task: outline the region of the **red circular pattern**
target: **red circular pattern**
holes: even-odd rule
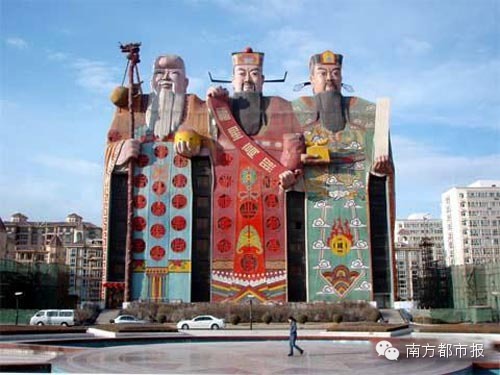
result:
[[[164,236],[166,232],[164,225],[160,224],[155,224],[150,228],[150,232],[153,237],[157,239],[158,239]]]
[[[266,221],[266,227],[272,230],[276,230],[280,228],[280,222],[279,218],[275,216],[270,216]]]
[[[233,160],[233,156],[229,154],[225,153],[222,153],[220,156],[220,162],[223,166],[227,166],[230,165]]]
[[[147,185],[148,181],[148,178],[143,174],[139,174],[135,176],[134,177],[134,186],[137,188],[143,188]]]
[[[154,202],[151,206],[151,212],[156,216],[162,216],[164,215],[166,211],[166,207],[164,203],[162,202],[156,201],[158,202]]]
[[[229,229],[232,225],[232,221],[230,218],[226,217],[221,217],[218,221],[218,228],[222,230],[225,230]]]
[[[169,152],[167,147],[163,145],[159,145],[154,148],[154,154],[157,158],[162,159],[166,157],[167,157]]]
[[[134,207],[138,209],[141,209],[145,207],[147,203],[146,197],[143,195],[139,194],[139,195],[134,196],[133,201]]]
[[[268,208],[274,208],[278,206],[279,202],[278,196],[275,194],[270,194],[265,197],[265,203]]]
[[[218,180],[218,183],[222,186],[227,188],[231,186],[232,182],[232,177],[229,175],[221,175]]]
[[[186,220],[184,217],[180,216],[175,216],[171,221],[171,225],[174,230],[180,231],[185,229],[187,224]]]
[[[187,166],[188,164],[188,159],[180,155],[176,155],[174,158],[174,165],[178,168],[183,168]]]
[[[172,203],[173,207],[177,209],[181,209],[185,207],[187,204],[187,197],[181,194],[178,194],[172,197]]]
[[[240,212],[242,216],[246,219],[250,219],[254,217],[255,217],[256,213],[257,213],[258,207],[256,203],[251,201],[244,201],[240,206]]]
[[[173,177],[172,182],[175,188],[182,188],[186,186],[187,184],[187,179],[185,175],[182,174],[178,174]]]
[[[158,261],[162,260],[165,256],[166,252],[164,248],[161,246],[154,246],[150,251],[150,255],[153,260]]]
[[[134,230],[136,231],[140,231],[144,230],[146,226],[146,222],[145,218],[141,217],[142,216],[137,216],[132,219],[132,225]]]
[[[144,252],[146,245],[144,240],[142,239],[137,238],[132,240],[132,251],[135,253],[140,253]]]
[[[221,253],[225,253],[230,251],[231,249],[231,242],[225,239],[221,239],[217,244],[217,250]]]
[[[220,196],[219,197],[217,200],[219,208],[226,208],[230,206],[232,202],[232,201],[229,195],[224,194]]]
[[[142,168],[143,167],[147,166],[149,162],[149,157],[145,154],[139,154],[137,158],[137,166]]]
[[[166,190],[166,186],[164,182],[160,181],[155,181],[153,184],[152,188],[154,193],[158,195],[162,195],[164,194]]]
[[[174,252],[179,253],[185,251],[187,245],[186,244],[185,240],[181,238],[175,238],[171,243],[171,248]]]
[[[273,252],[278,252],[280,249],[281,248],[279,240],[275,239],[270,239],[266,244],[266,251]]]

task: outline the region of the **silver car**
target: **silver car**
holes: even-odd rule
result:
[[[210,315],[201,315],[189,320],[182,320],[177,323],[177,329],[181,329],[185,330],[190,329],[210,329],[215,330],[225,328],[225,323],[224,319],[220,319]]]
[[[120,315],[111,321],[114,323],[120,324],[129,323],[147,323],[146,321],[137,319],[135,316],[129,315]]]

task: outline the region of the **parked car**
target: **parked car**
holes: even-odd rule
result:
[[[75,324],[74,315],[74,310],[69,309],[61,310],[51,309],[53,310],[41,310],[36,313],[30,320],[30,325],[55,325],[72,326]]]
[[[210,315],[201,315],[189,320],[182,320],[177,323],[177,328],[185,330],[188,329],[220,329],[225,328],[225,323],[224,319],[220,319]]]
[[[148,323],[144,320],[140,320],[134,316],[130,315],[120,315],[110,321],[113,323],[123,324],[126,323]]]

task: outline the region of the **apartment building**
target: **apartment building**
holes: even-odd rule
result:
[[[11,221],[5,221],[4,224],[8,238],[15,244],[14,253],[14,259],[18,262],[28,264],[33,263],[64,264],[68,266],[70,285],[68,292],[79,296],[80,301],[99,301],[102,275],[102,229],[91,223],[83,221],[82,217],[74,213],[67,216],[65,221],[61,222],[35,221],[29,221],[27,216],[19,212],[11,216]]]
[[[485,264],[495,262],[500,262],[500,180],[479,180],[465,187],[454,187],[442,194],[441,203],[446,261],[448,265],[458,265]]]
[[[442,226],[442,221],[439,219],[433,219],[427,214],[412,214],[406,219],[395,220],[395,246],[398,292],[399,299],[405,301],[417,300],[418,289],[423,286],[418,283],[425,275],[426,270],[444,266],[444,252]]]

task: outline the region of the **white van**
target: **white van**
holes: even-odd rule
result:
[[[74,310],[68,310],[41,310],[36,313],[30,320],[30,325],[56,325],[71,326],[75,324],[74,317]]]

